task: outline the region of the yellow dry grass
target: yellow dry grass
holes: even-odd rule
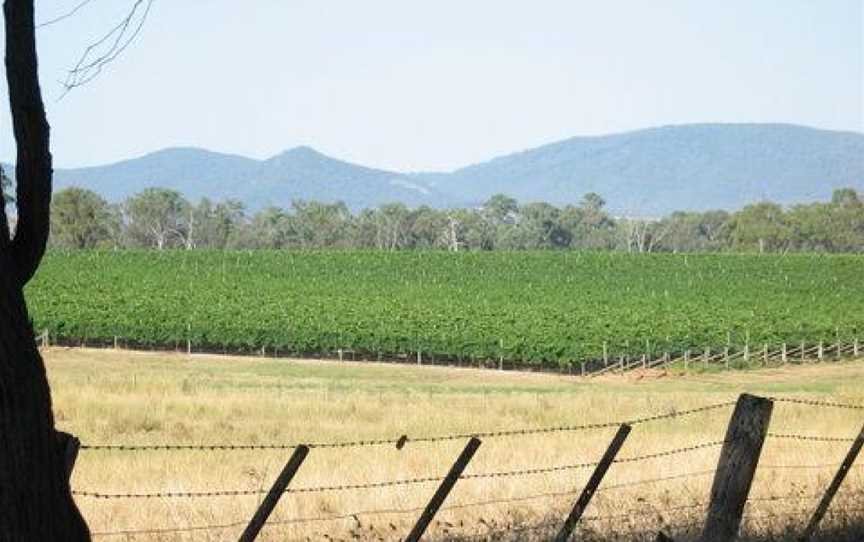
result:
[[[742,392],[864,404],[864,363],[854,362],[747,372],[688,376],[659,373],[588,380],[559,376],[445,368],[54,348],[44,351],[53,389],[58,425],[88,444],[258,444],[343,441],[597,423],[672,412],[735,399]],[[291,451],[81,451],[73,478],[73,489],[106,494],[267,489]],[[720,448],[715,446],[648,460],[613,465],[589,508],[582,529],[620,533],[634,527],[656,529],[699,520]],[[437,484],[427,483],[365,490],[285,494],[261,540],[396,540],[405,536]],[[105,540],[235,540],[262,496],[114,499],[76,498],[93,531]],[[542,474],[460,481],[429,533],[433,537],[482,533],[490,525],[502,528],[564,515],[590,474],[590,469],[574,469]],[[784,523],[804,521],[850,445],[846,442],[818,442],[769,438],[747,510],[749,528],[769,529],[780,512]],[[303,488],[442,476],[465,443],[465,439],[432,443],[409,442],[401,451],[390,445],[355,448],[313,449],[291,486]],[[485,438],[467,473],[484,473],[596,462],[616,429]],[[636,426],[619,456],[630,457],[722,440],[731,407]],[[864,411],[776,403],[771,428],[772,432],[854,437],[864,422]],[[849,505],[864,486],[864,468],[851,472],[832,512]],[[131,530],[185,529],[228,524],[225,528],[140,534],[108,534]],[[636,485],[630,483],[693,473],[697,475]],[[361,512],[388,509],[381,515]]]

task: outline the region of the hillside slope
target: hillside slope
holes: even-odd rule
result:
[[[55,187],[76,186],[91,188],[113,202],[153,185],[177,189],[191,199],[232,197],[244,201],[252,211],[268,205],[288,206],[296,198],[346,202],[354,210],[396,201],[409,205],[452,206],[478,205],[494,193],[506,193],[524,202],[545,200],[558,205],[578,202],[583,194],[594,191],[605,197],[614,213],[647,216],[685,209],[737,208],[754,201],[769,199],[785,204],[828,199],[835,188],[851,186],[864,192],[864,134],[829,131],[790,125],[768,124],[704,124],[661,127],[607,136],[577,137],[502,157],[451,172],[403,173],[365,167],[328,157],[308,147],[296,147],[264,161],[192,148],[165,149],[142,157],[99,167],[56,170]]]

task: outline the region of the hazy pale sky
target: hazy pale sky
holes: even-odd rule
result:
[[[148,22],[136,43],[97,79],[60,100],[62,79],[86,46],[114,25],[133,0],[92,0],[73,17],[39,30],[40,69],[52,130],[56,167],[94,165],[141,155],[168,146],[193,146],[263,158],[297,145],[310,145],[330,155],[366,165],[401,170],[445,170],[572,136],[608,133],[660,125],[696,122],[786,122],[840,130],[864,131],[864,0],[592,0],[246,0],[155,0]],[[82,0],[40,0],[37,19],[44,21],[69,10]],[[8,117],[4,106],[1,158],[14,157]]]

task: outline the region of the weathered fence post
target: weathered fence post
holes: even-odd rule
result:
[[[783,343],[782,344],[781,357],[783,365],[784,364],[786,364],[788,360],[787,355],[787,346],[785,342]]]
[[[81,444],[79,439],[73,435],[62,431],[56,431],[57,443],[62,453],[64,460],[64,464],[66,479],[70,480],[77,459]]]
[[[573,530],[590,502],[592,497],[632,429],[628,424],[622,424],[595,469],[587,484],[561,528],[555,539],[556,542],[565,542],[569,540]]]
[[[801,343],[801,350],[800,355],[802,365],[806,362],[805,351],[806,344],[803,340]]]
[[[708,512],[700,542],[732,542],[736,538],[740,525],[744,508],[760,456],[770,421],[774,403],[771,400],[746,394],[740,394],[728,426],[712,487]]]
[[[690,352],[689,348],[688,350],[685,350],[684,357],[684,366],[685,370],[689,369]]]
[[[818,347],[818,362],[822,362],[824,358],[824,344],[822,340],[820,340]]]
[[[767,343],[763,343],[763,364],[766,368],[769,364],[769,354],[768,347]]]
[[[422,365],[422,356],[421,351],[422,350],[418,349],[417,354],[417,365]]]
[[[481,441],[475,437],[472,437],[455,462],[419,518],[408,536],[406,537],[405,542],[417,542],[420,540],[442,504],[481,444]]]
[[[624,366],[625,358],[623,354],[622,353],[619,357],[619,373],[622,374],[624,373]]]
[[[857,438],[853,443],[843,462],[825,493],[800,539],[801,542],[807,542],[812,537],[829,506],[833,498],[855,461],[864,443],[864,428],[863,426]]]
[[[648,355],[644,354],[642,356],[641,362],[642,360],[642,367],[643,369],[647,368],[647,356]]]
[[[606,341],[604,341],[603,346],[603,353],[604,367],[608,367],[609,358],[608,357],[608,345]]]
[[[748,341],[745,345],[744,352],[744,358],[745,364],[750,362],[749,361],[750,348],[749,345],[749,339],[748,337]]]
[[[728,371],[730,369],[730,365],[729,348],[730,347],[726,346],[724,351],[725,369]]]
[[[278,477],[253,517],[239,538],[239,542],[251,542],[255,540],[292,479],[309,453],[309,447],[304,445],[299,445],[296,449]]]
[[[857,357],[859,354],[859,343],[857,337],[856,337],[853,342],[853,356]],[[47,329],[46,331],[46,338],[47,336]]]
[[[581,376],[584,377],[585,377],[586,373],[586,365],[584,361],[582,362],[581,363]]]
[[[710,352],[710,348],[706,348],[703,355],[703,363],[705,368],[707,368],[709,364]]]

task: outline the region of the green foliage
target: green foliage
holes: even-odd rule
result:
[[[5,169],[0,166],[0,193],[3,197],[6,205],[15,205],[15,197],[13,193],[13,187],[11,178],[6,174]]]
[[[109,216],[107,203],[97,194],[89,190],[80,188],[70,187],[57,192],[52,198],[51,207],[51,241],[54,245],[66,248],[94,248],[99,243],[107,239],[107,234]]]
[[[606,341],[612,359],[623,353],[636,356],[648,349],[655,353],[743,344],[748,336],[751,344],[829,340],[839,334],[846,339],[864,330],[864,257],[847,255],[639,255],[581,252],[527,252],[205,251],[50,252],[27,293],[36,327],[64,339],[111,342],[116,335],[133,344],[164,347],[184,344],[188,337],[196,348],[252,351],[264,347],[294,354],[332,353],[343,347],[373,358],[421,351],[438,359],[504,359],[529,365],[558,365],[601,356]]]

